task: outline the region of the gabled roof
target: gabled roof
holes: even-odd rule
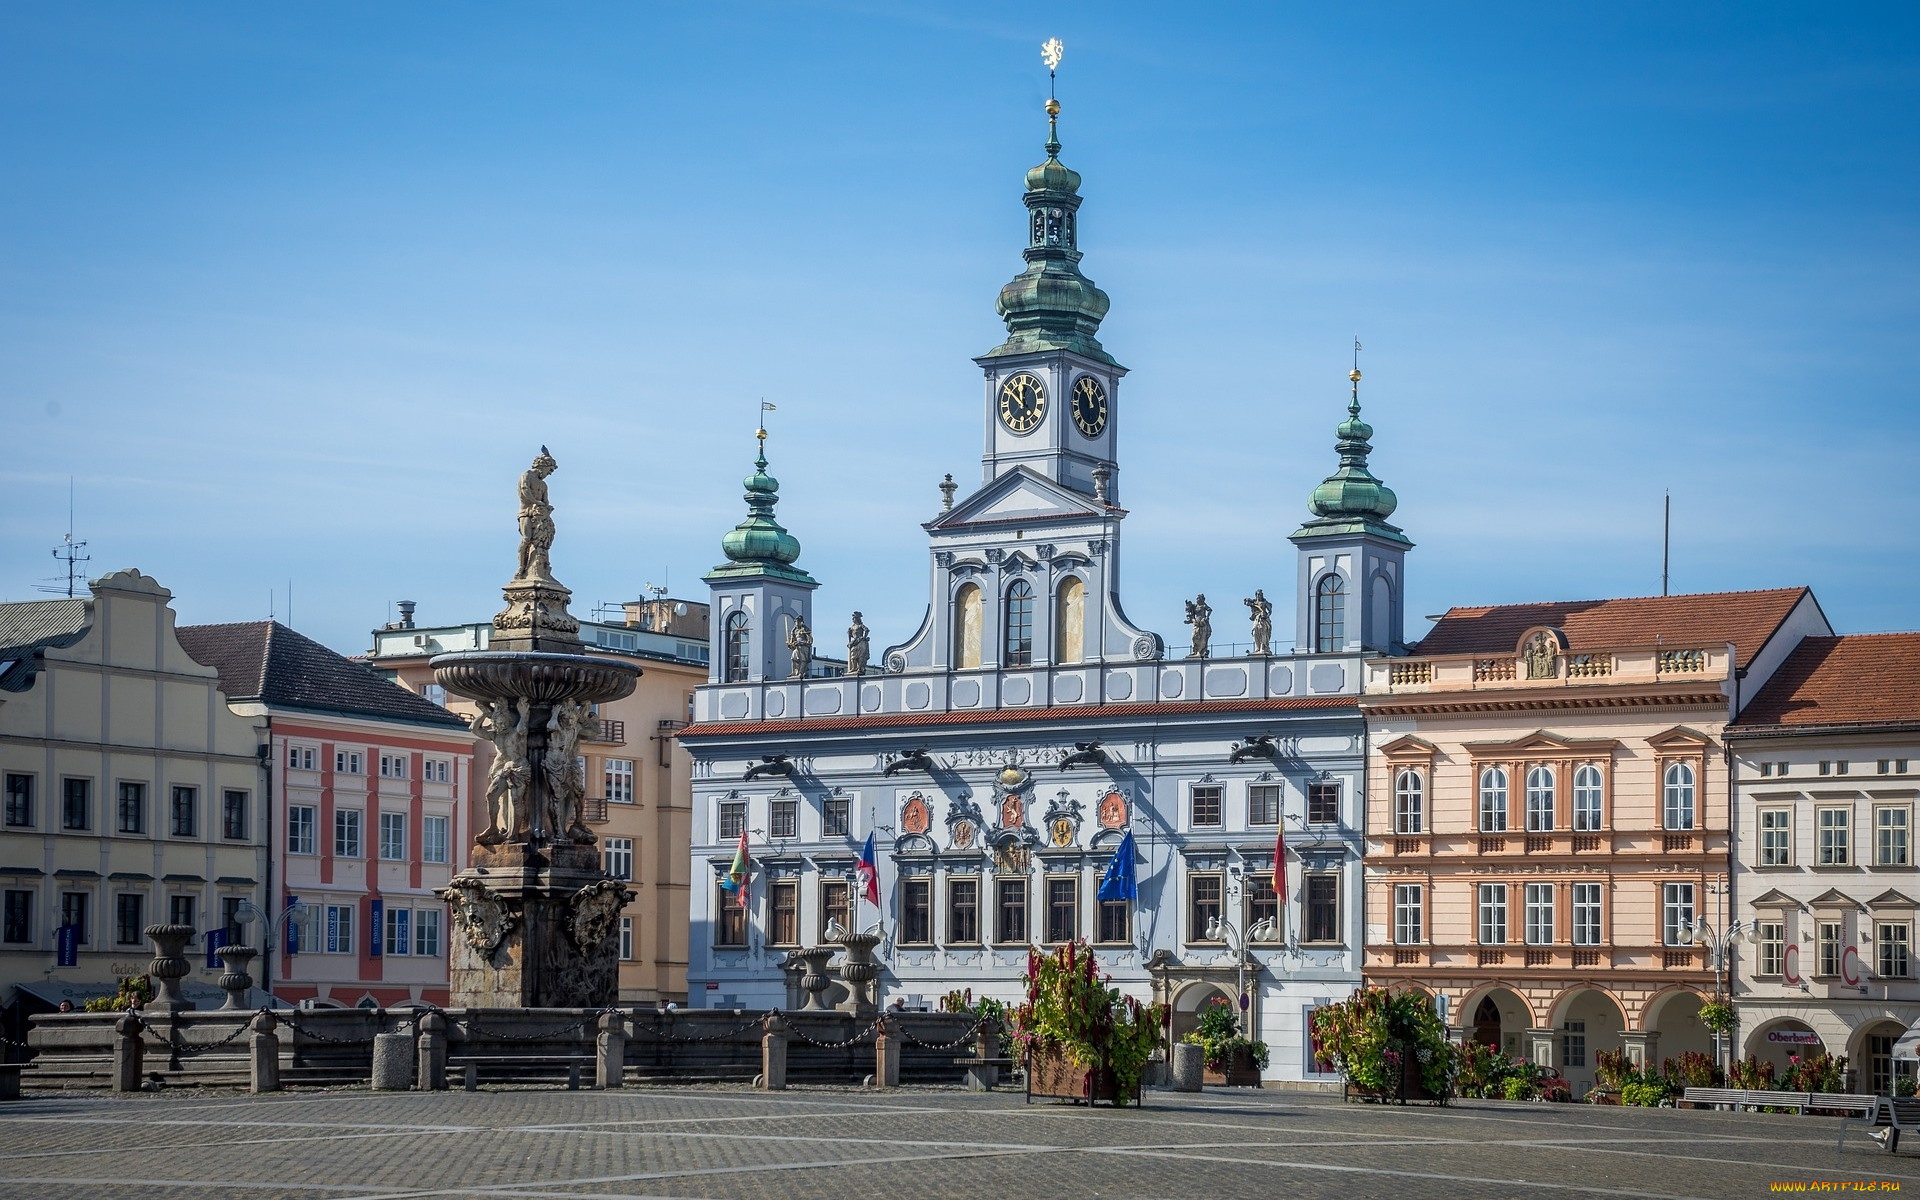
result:
[[[221,689],[231,701],[257,701],[270,706],[431,725],[464,728],[466,722],[448,710],[398,686],[365,665],[350,660],[277,621],[181,626],[176,633],[187,655],[219,672]]]
[[[1805,638],[1745,708],[1738,726],[1920,725],[1920,632]]]
[[[1096,520],[1123,512],[1045,477],[1027,466],[1020,465],[999,475],[956,506],[925,525],[928,530],[947,530],[978,524],[1041,520]]]
[[[0,604],[0,657],[13,658],[44,647],[70,645],[81,637],[89,626],[91,601],[86,598],[63,598],[51,600],[19,602]]]
[[[1717,646],[1731,641],[1736,647],[1737,664],[1744,665],[1784,622],[1811,589],[1800,587],[1736,592],[1451,608],[1413,650],[1415,654],[1514,654],[1524,633],[1540,625],[1558,628],[1565,634],[1570,652],[1660,644],[1675,648]]]

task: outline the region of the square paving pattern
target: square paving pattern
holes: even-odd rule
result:
[[[1774,1115],[1464,1102],[1451,1108],[1385,1108],[1282,1092],[1149,1093],[1144,1109],[1094,1110],[998,1093],[805,1089],[773,1094],[717,1087],[572,1092],[534,1089],[426,1094],[343,1090],[259,1096],[181,1091],[141,1096],[38,1096],[0,1106],[0,1197],[45,1200],[67,1197],[424,1198],[455,1197],[763,1197],[796,1200],[891,1196],[1016,1200],[1026,1197],[1509,1197],[1735,1197],[1783,1194],[1776,1184],[1872,1184],[1882,1191],[1920,1192],[1920,1155],[1887,1155],[1856,1131],[1837,1149],[1837,1120]]]

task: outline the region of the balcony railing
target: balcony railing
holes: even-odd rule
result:
[[[1495,659],[1475,659],[1472,678],[1477,682],[1513,680],[1516,676],[1516,666],[1514,658],[1499,658]]]
[[[609,818],[608,802],[605,797],[587,798],[582,800],[582,817],[588,824],[605,824]]]
[[[1479,839],[1481,854],[1499,853],[1506,851],[1506,838],[1497,836],[1484,836]]]
[[[1403,837],[1394,839],[1394,855],[1408,855],[1421,853],[1422,841],[1418,838]]]
[[[1597,835],[1575,835],[1572,840],[1572,850],[1576,853],[1594,853],[1602,850],[1602,838]]]
[[[1663,853],[1674,853],[1691,852],[1694,847],[1694,839],[1691,835],[1677,834],[1668,834],[1663,836]]]
[[[1431,663],[1424,661],[1393,663],[1390,669],[1390,682],[1394,685],[1426,684],[1432,682],[1432,668]]]
[[[1603,654],[1581,654],[1572,656],[1568,669],[1568,676],[1578,678],[1586,678],[1607,676],[1613,674],[1613,655]]]
[[[615,744],[623,744],[626,740],[625,721],[621,719],[603,719],[599,722],[599,734],[590,740],[598,743]]]
[[[1708,659],[1707,652],[1702,649],[1664,649],[1658,652],[1656,659],[1656,671],[1661,674],[1682,673],[1697,673],[1706,670]]]

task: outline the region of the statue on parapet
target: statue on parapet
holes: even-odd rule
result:
[[[848,656],[847,675],[857,677],[865,675],[870,652],[870,631],[863,621],[861,612],[855,611],[852,615],[852,621],[848,633]]]
[[[1255,595],[1242,601],[1250,611],[1252,623],[1253,652],[1254,656],[1266,656],[1270,654],[1272,603],[1265,598],[1263,589],[1256,589]]]
[[[1211,617],[1212,609],[1207,603],[1205,595],[1201,593],[1192,601],[1187,601],[1184,622],[1192,626],[1193,630],[1189,658],[1206,659],[1210,656]]]
[[[785,640],[791,654],[791,676],[798,681],[807,677],[813,655],[814,638],[810,629],[802,619],[794,617]]]

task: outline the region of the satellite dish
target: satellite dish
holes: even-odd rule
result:
[[[674,607],[674,615],[683,616],[687,615],[688,607],[685,602],[677,602]]]

